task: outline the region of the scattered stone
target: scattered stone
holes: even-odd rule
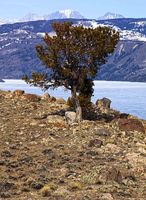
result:
[[[51,160],[51,159],[55,159],[55,153],[51,150],[53,149],[46,149],[42,151],[43,154],[47,156],[47,158]]]
[[[100,199],[103,200],[114,200],[114,199],[110,193],[106,193],[102,194],[102,195]]]
[[[110,143],[108,143],[104,148],[105,152],[116,153],[120,152],[121,150],[121,148],[114,144]]]
[[[8,191],[16,188],[15,184],[10,182],[0,182],[0,193],[3,192],[7,192]]]
[[[2,151],[1,156],[4,157],[12,157],[13,156],[10,151],[6,150],[4,151]]]
[[[115,167],[109,167],[111,168],[107,169],[106,178],[107,181],[114,181],[120,183],[122,182],[122,176],[120,171]]]
[[[39,189],[43,188],[44,185],[42,183],[37,181],[33,181],[30,186],[32,186],[30,187],[37,190],[41,190]]]
[[[137,171],[138,169],[138,171],[143,173],[145,171],[146,157],[145,156],[140,154],[141,153],[137,153],[131,152],[132,153],[128,153],[127,152],[126,157],[130,165]]]
[[[126,120],[130,118],[125,113],[121,116],[110,109],[105,114],[101,112],[100,119],[92,118],[91,112],[91,119],[85,118],[80,124],[74,123],[77,114],[73,113],[74,117],[73,123],[71,117],[71,126],[68,126],[65,120],[65,112],[70,109],[66,103],[49,102],[51,100],[34,101],[22,99],[25,94],[17,97],[12,92],[0,91],[0,183],[0,199],[10,199],[26,200],[31,199],[36,200],[41,199],[60,200],[65,199],[70,200],[75,199],[90,200],[94,199],[109,200],[132,200],[137,199],[146,200],[146,188],[145,184],[146,174],[146,140],[145,135],[137,131],[124,131],[120,129],[116,123],[110,122],[113,117],[117,123],[117,119]],[[142,122],[146,130],[146,122],[144,119]],[[96,105],[94,105],[97,110],[97,116],[99,113]]]
[[[61,127],[65,127],[65,121],[63,117],[58,115],[50,115],[47,117],[48,123],[52,124],[56,124],[56,125]]]
[[[95,147],[100,148],[103,144],[104,143],[100,140],[98,139],[94,139],[89,141],[89,145],[87,146],[91,147]]]
[[[109,130],[105,129],[101,128],[103,129],[97,129],[96,134],[96,135],[101,136],[110,136],[111,134],[111,132]]]

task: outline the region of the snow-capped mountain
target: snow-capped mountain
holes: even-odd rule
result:
[[[124,16],[120,14],[110,13],[112,12],[108,12],[103,16],[99,17],[98,20],[102,20],[111,19],[117,19],[124,18]]]
[[[67,10],[63,10],[57,11],[45,16],[45,19],[48,19],[46,20],[51,19],[66,19],[70,18],[79,19],[83,19],[84,17],[77,11],[69,9],[65,9]]]
[[[6,20],[1,18],[0,19],[0,25],[5,24],[12,23],[10,24],[17,22],[27,22],[31,21],[44,20],[61,19],[70,19],[68,18],[77,19],[83,19],[84,17],[77,11],[69,9],[65,9],[67,10],[63,10],[57,11],[47,15],[42,15],[42,16],[35,13],[29,13],[27,14],[23,17],[19,19]]]

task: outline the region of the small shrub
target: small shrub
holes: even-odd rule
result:
[[[74,182],[70,182],[68,188],[70,190],[82,190],[83,186],[82,183],[81,183],[77,181],[72,181]]]
[[[43,187],[40,191],[41,195],[44,197],[50,196],[50,191],[51,193],[50,187],[46,185],[46,186]]]
[[[57,185],[56,185],[53,183],[46,185],[40,190],[41,195],[44,197],[51,196],[49,195],[53,192],[51,191],[55,191],[57,189]]]

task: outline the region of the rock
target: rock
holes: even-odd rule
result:
[[[121,150],[121,148],[114,144],[110,143],[109,143],[104,147],[105,151],[106,152],[115,153],[119,153]]]
[[[102,194],[102,195],[100,199],[103,200],[114,200],[114,199],[110,193],[106,193]]]
[[[50,123],[54,123],[65,124],[64,118],[62,116],[56,115],[49,115],[47,118],[48,122]]]
[[[56,100],[56,98],[52,96],[51,98],[50,96],[50,102],[55,102]]]
[[[70,125],[74,123],[76,123],[76,113],[72,111],[67,111],[66,113],[65,111],[65,116],[66,122]]]
[[[12,157],[13,156],[10,151],[6,150],[4,151],[2,151],[1,156],[4,157]]]
[[[110,167],[107,171],[106,176],[106,180],[109,181],[114,181],[120,183],[122,182],[122,176],[120,171],[115,167]]]
[[[100,148],[103,144],[104,143],[100,140],[98,139],[94,139],[89,141],[89,145],[87,146],[91,147],[95,147]]]
[[[145,166],[144,168],[146,161],[146,157],[141,155],[141,153],[136,153],[132,152],[134,153],[128,153],[127,152],[126,157],[130,165],[137,171],[145,172],[144,171]]]
[[[44,149],[42,152],[43,154],[47,156],[49,160],[55,159],[55,153],[50,149]]]
[[[16,187],[14,183],[8,182],[0,182],[0,194],[2,192],[6,192],[10,190],[16,189]]]
[[[37,95],[33,94],[24,94],[23,97],[24,100],[27,100],[32,102],[36,102],[40,101],[41,97]]]
[[[141,121],[137,119],[127,119],[124,118],[116,120],[116,124],[118,125],[119,129],[123,130],[124,131],[137,131],[143,133],[145,133],[145,130],[143,125]]]
[[[21,96],[26,92],[23,90],[16,90],[12,92],[14,93],[13,94],[16,96]]]
[[[96,131],[96,135],[101,136],[110,136],[111,134],[111,132],[109,130],[105,129],[101,128],[103,129],[99,129]]]
[[[55,100],[57,101],[57,103],[61,104],[65,104],[66,102],[63,98],[59,98]]]
[[[50,95],[48,93],[44,93],[41,98],[43,100],[49,100],[50,99]]]
[[[44,185],[40,182],[36,181],[32,181],[31,186],[30,184],[31,188],[38,190],[41,190],[39,189],[43,188]]]
[[[96,101],[96,104],[98,108],[102,110],[105,109],[110,109],[111,101],[110,99],[104,97],[103,99],[100,99]]]

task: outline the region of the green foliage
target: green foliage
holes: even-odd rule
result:
[[[94,29],[90,28],[85,28],[82,26],[74,26],[69,22],[62,23],[54,23],[53,26],[55,32],[55,36],[51,36],[47,33],[45,34],[44,39],[45,45],[37,45],[36,48],[37,54],[40,59],[47,69],[51,70],[51,75],[45,74],[33,73],[31,81],[26,75],[24,78],[27,82],[33,85],[43,87],[41,88],[47,89],[50,87],[54,88],[59,86],[63,86],[67,89],[71,90],[72,94],[76,107],[80,108],[79,107],[78,97],[83,101],[89,99],[90,101],[93,91],[93,81],[98,71],[100,66],[105,63],[107,58],[114,50],[117,43],[119,39],[119,33],[109,27],[98,27]]]
[[[84,79],[84,83],[83,83],[80,91],[78,97],[78,99],[82,108],[83,107],[90,105],[91,99],[93,92],[93,85],[94,85],[92,80]],[[67,105],[71,106],[69,107],[74,107],[75,104],[72,98],[69,97],[67,101]]]
[[[45,85],[45,88],[63,86],[68,89],[72,89],[75,85],[79,93],[84,86],[85,80],[93,80],[99,69],[100,65],[105,64],[107,56],[113,52],[117,43],[119,39],[119,33],[111,28],[107,27],[98,27],[94,29],[90,28],[85,28],[82,26],[74,26],[69,22],[65,22],[63,23],[54,23],[53,27],[56,34],[52,37],[47,33],[45,34],[44,39],[45,45],[37,45],[36,48],[37,54],[40,59],[44,65],[48,68],[52,70],[52,74],[48,77],[43,73],[40,77],[38,73],[34,73],[31,82],[38,85],[43,82],[43,88]],[[42,87],[42,84],[39,85]],[[47,83],[50,82],[50,84]]]

